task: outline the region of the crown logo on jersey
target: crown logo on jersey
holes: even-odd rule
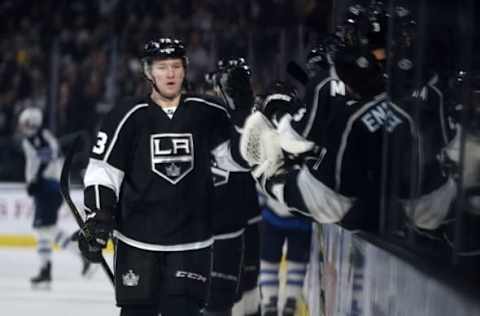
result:
[[[122,275],[122,282],[124,286],[132,287],[134,286],[138,286],[139,280],[140,279],[139,275],[137,275],[131,270],[129,270],[127,274]]]
[[[181,169],[173,163],[168,166],[165,167],[167,175],[171,177],[178,177],[180,175]]]

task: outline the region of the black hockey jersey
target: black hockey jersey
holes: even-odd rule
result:
[[[179,105],[171,118],[155,103],[149,98],[142,100],[127,100],[112,110],[103,121],[89,163],[85,176],[85,206],[93,210],[108,208],[114,209],[117,223],[114,235],[127,244],[143,249],[168,251],[197,249],[209,246],[212,242],[211,230],[209,218],[212,205],[213,182],[210,167],[210,160],[212,149],[217,155],[224,153],[233,129],[223,106],[214,99],[191,95],[182,95]]]
[[[332,117],[334,109],[338,107],[342,107],[352,99],[344,82],[339,79],[333,65],[327,70],[319,71],[317,75],[311,79],[306,87],[304,99],[304,108],[300,109],[294,114],[290,123],[296,134],[316,143],[319,145],[323,142],[321,138],[325,133],[324,129],[326,129]]]
[[[215,235],[231,233],[241,230],[247,225],[248,220],[260,214],[260,209],[254,180],[249,172],[230,172],[215,165],[212,168],[215,189],[214,200],[214,205],[212,215],[212,226]]]

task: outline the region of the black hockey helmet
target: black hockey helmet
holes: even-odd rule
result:
[[[381,49],[385,49],[387,45],[386,35],[387,31],[388,17],[382,2],[375,2],[367,6],[356,3],[348,7],[343,23],[339,28],[338,34],[341,38],[341,42],[335,55],[335,64],[337,73],[341,80],[345,82],[359,97],[370,97],[385,91],[386,87],[386,80],[384,66],[386,54],[386,50],[383,51],[383,56],[378,56],[374,55],[374,51],[381,52]]]
[[[417,24],[410,10],[404,6],[396,6],[392,13],[393,21],[393,25],[391,49],[389,52],[389,58],[391,58],[391,69],[390,78],[394,84],[391,85],[391,95],[395,98],[406,96],[416,89],[420,88],[429,78],[432,74],[425,68],[426,62],[421,63],[417,57]]]
[[[230,70],[237,69],[241,69],[243,73],[244,72],[246,76],[250,77],[251,75],[251,70],[248,64],[245,59],[246,58],[240,57],[235,57],[237,58],[225,59],[220,59],[217,63],[217,68],[219,72],[232,71]]]
[[[337,50],[337,48],[341,41],[337,35],[333,34],[328,34],[322,38],[318,44],[311,49],[307,55],[306,60],[306,67],[308,71],[310,76],[314,75],[318,69],[327,70],[332,63],[335,58],[335,53]]]
[[[306,62],[306,67],[310,77],[311,76],[318,70],[316,69],[324,69],[324,70],[328,69],[329,65],[329,63],[327,55],[328,55],[326,47],[324,45],[320,44],[311,49],[307,55]]]
[[[386,44],[386,40],[388,19],[387,14],[384,8],[384,4],[380,1],[376,1],[367,6],[357,3],[353,4],[348,7],[342,23],[339,27],[339,32],[345,46],[347,47],[361,49],[363,48],[371,50],[379,48],[385,48]]]
[[[155,59],[163,59],[178,58],[182,59],[185,67],[188,62],[186,55],[185,45],[181,40],[172,38],[158,38],[160,39],[152,40],[148,41],[145,45],[141,57],[143,61],[149,63]]]
[[[239,73],[242,73],[243,77],[249,80],[252,74],[251,69],[246,61],[244,57],[235,57],[237,58],[226,59],[222,59],[218,60],[217,64],[217,68],[213,71],[206,74],[204,78],[207,84],[218,87],[220,83],[219,81],[223,75],[232,71],[235,70]]]

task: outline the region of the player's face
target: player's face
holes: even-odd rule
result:
[[[174,59],[154,60],[151,66],[151,73],[152,79],[156,85],[158,90],[161,97],[168,99],[172,99],[176,97],[180,94],[185,76],[185,71],[182,59],[178,58]]]

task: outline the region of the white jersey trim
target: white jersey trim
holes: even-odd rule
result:
[[[335,79],[332,77],[328,77],[319,83],[315,88],[315,95],[313,101],[313,106],[312,106],[310,115],[306,126],[302,133],[302,136],[306,138],[310,132],[314,122],[318,109],[318,101],[320,90],[330,81]]]
[[[215,235],[213,237],[214,241],[217,240],[223,240],[232,239],[236,238],[240,236],[244,233],[245,229],[244,228],[240,229],[240,230],[228,233]]]
[[[148,103],[143,103],[137,105],[128,111],[122,119],[118,125],[116,129],[112,140],[103,159],[102,160],[106,162],[107,161],[116,142],[119,134],[123,126],[131,115],[136,111],[141,108],[149,106],[148,105]]]
[[[221,169],[232,172],[247,172],[251,170],[243,167],[235,161],[231,154],[230,141],[228,140],[215,147],[211,152],[214,157],[218,167]]]
[[[102,185],[111,189],[114,191],[117,198],[118,199],[122,182],[124,177],[124,173],[123,171],[112,166],[106,162],[98,159],[90,158],[84,178],[84,187]]]
[[[252,218],[249,219],[247,223],[248,225],[252,225],[257,223],[261,221],[262,220],[262,216],[261,215],[257,215],[259,216],[256,216]]]
[[[170,245],[164,245],[152,244],[138,241],[128,237],[116,230],[114,230],[113,235],[114,237],[131,246],[137,248],[145,250],[154,251],[167,251],[165,252],[174,251],[184,251],[201,249],[209,247],[213,244],[213,237],[203,241],[188,243],[184,244]]]

